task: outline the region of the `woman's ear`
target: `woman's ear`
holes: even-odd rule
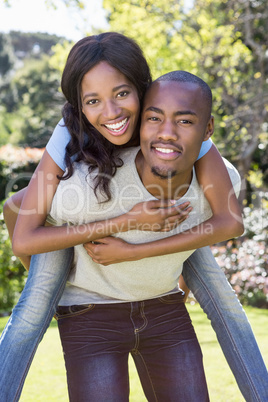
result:
[[[212,135],[214,131],[214,116],[211,115],[209,120],[207,124],[205,135],[203,141],[205,141],[209,139]]]

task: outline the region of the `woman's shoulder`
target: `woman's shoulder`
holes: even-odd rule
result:
[[[68,144],[71,138],[71,136],[65,124],[63,119],[61,119],[55,128],[50,139],[47,144],[46,149],[49,154],[54,161],[62,170],[66,169],[65,161],[65,157],[66,147]]]

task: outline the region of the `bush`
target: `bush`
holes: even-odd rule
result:
[[[227,242],[225,246],[216,246],[212,247],[213,254],[224,271],[231,284],[235,290],[242,304],[264,308],[268,308],[268,193],[259,192],[259,207],[253,209],[249,207],[244,209],[245,237],[240,239]]]
[[[258,307],[268,308],[268,252],[267,245],[262,241],[257,241],[253,239],[246,239],[242,240],[229,241],[225,246],[215,246],[211,248],[218,263],[225,273],[228,279],[235,290],[242,304]]]
[[[18,191],[28,185],[30,179],[45,149],[31,148],[23,148],[15,147],[11,145],[6,145],[1,147],[0,148],[0,200],[2,200],[8,196],[10,192]]]
[[[0,241],[1,245],[0,254],[0,315],[5,315],[11,312],[13,307],[17,301],[22,290],[25,284],[27,273],[17,257],[14,256],[12,251],[11,244],[6,226],[3,219],[2,209],[3,207],[3,201],[0,205],[1,210],[0,217]]]

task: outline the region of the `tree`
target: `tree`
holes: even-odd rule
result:
[[[53,35],[39,34],[19,34],[13,31],[10,35],[6,35],[13,45],[13,53],[21,61],[13,67],[12,73],[2,86],[0,94],[1,107],[0,126],[0,145],[4,145],[8,142],[25,146],[41,147],[45,146],[55,126],[61,117],[61,108],[64,102],[64,98],[60,91],[60,72],[50,64],[50,57],[53,53],[52,49],[53,45],[63,43],[63,39]]]
[[[215,139],[223,155],[233,161],[238,167],[243,177],[246,178],[259,144],[263,148],[267,147],[267,125],[266,125],[268,105],[267,72],[264,67],[268,52],[267,29],[265,32],[265,21],[267,25],[267,12],[264,1],[254,2],[250,0],[228,1],[196,0],[192,8],[187,8],[184,3],[173,0],[167,2],[163,0],[122,1],[116,0],[104,0],[103,6],[109,13],[108,17],[111,29],[119,31],[136,39],[143,49],[146,57],[152,67],[153,77],[174,69],[181,69],[189,71],[200,76],[209,83],[213,90],[214,98],[214,113],[216,117],[216,126]],[[253,35],[255,25],[258,29]],[[263,17],[259,16],[261,10]]]
[[[49,60],[47,56],[43,56],[41,60],[28,60],[22,69],[18,70],[14,78],[13,83],[15,85],[17,94],[16,93],[17,101],[16,106],[13,111],[13,115],[18,114],[23,117],[20,131],[21,135],[17,140],[18,145],[37,147],[44,147],[50,137],[55,126],[61,117],[61,109],[64,103],[64,98],[60,90],[60,75],[58,71],[49,66]]]
[[[14,64],[14,58],[12,50],[12,46],[11,41],[8,35],[2,34],[0,32],[0,84],[3,79],[6,75],[12,68]]]

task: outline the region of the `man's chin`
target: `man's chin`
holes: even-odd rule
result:
[[[151,170],[152,174],[157,177],[163,180],[171,179],[172,178],[176,175],[176,171],[174,170],[170,170],[164,169],[157,167],[152,167]]]

